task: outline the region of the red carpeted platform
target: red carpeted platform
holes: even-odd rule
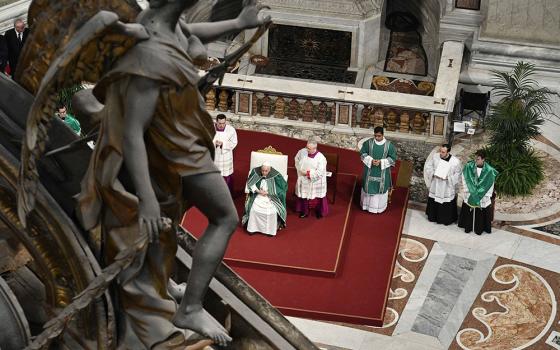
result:
[[[320,274],[335,274],[340,263],[340,257],[345,239],[348,233],[348,224],[352,208],[352,197],[357,181],[357,176],[352,174],[339,174],[336,200],[335,204],[329,203],[330,212],[327,218],[318,219],[313,216],[313,210],[308,218],[302,219],[298,217],[298,213],[294,212],[295,202],[293,191],[297,177],[295,169],[291,167],[288,172],[288,186],[292,191],[288,191],[287,200],[288,213],[286,229],[279,231],[275,237],[271,237],[260,234],[250,235],[240,226],[231,240],[224,260],[231,266],[243,266],[259,268],[270,270],[289,270],[295,273]],[[189,210],[183,219],[182,226],[198,238],[203,232],[208,223],[206,218],[196,209]],[[240,218],[243,214],[245,197],[240,194],[234,199]]]
[[[378,326],[382,325],[388,293],[406,210],[411,167],[398,164],[394,178],[400,178],[397,182],[406,187],[396,187],[388,209],[378,216],[364,212],[359,208],[360,178],[362,166],[357,152],[320,145],[319,149],[325,153],[339,153],[339,167],[338,192],[332,215],[319,220],[313,217],[299,219],[293,212],[293,203],[289,203],[288,228],[272,238],[259,235],[250,236],[239,230],[234,236],[226,254],[226,261],[236,272],[274,305],[287,315]],[[298,140],[271,134],[238,130],[239,142],[235,155],[235,170],[236,174],[235,195],[238,212],[242,214],[243,190],[245,176],[248,172],[250,151],[262,149],[271,145],[281,152],[290,155],[289,165],[293,167],[293,157],[299,149],[305,146],[305,141]],[[198,212],[191,210],[185,216],[184,227],[198,236],[206,224],[206,219]],[[295,174],[290,173],[288,198],[292,198]],[[346,219],[342,220],[345,204],[348,212]],[[357,185],[352,185],[358,177]]]

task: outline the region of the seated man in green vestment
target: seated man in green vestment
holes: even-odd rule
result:
[[[66,106],[62,105],[58,105],[58,111],[57,115],[60,119],[64,121],[64,123],[70,127],[76,134],[81,135],[81,127],[79,122],[75,117],[68,113],[67,112]]]
[[[459,217],[458,226],[462,228],[468,233],[474,230],[477,235],[481,235],[483,231],[491,234],[492,210],[493,212],[492,199],[495,180],[499,172],[485,161],[485,153],[482,149],[475,153],[475,159],[468,162],[463,169],[463,192],[464,190],[463,200],[464,200]]]
[[[248,195],[245,205],[245,211],[242,219],[242,223],[250,234],[257,232],[270,236],[275,236],[277,231],[285,227],[286,221],[286,201],[287,183],[283,176],[266,161],[261,166],[252,169],[248,177],[245,190]]]
[[[374,130],[374,138],[367,139],[363,144],[360,151],[361,159],[364,164],[364,168],[363,172],[361,198],[360,202],[362,209],[374,213],[381,213],[386,210],[388,201],[388,191],[392,186],[391,173],[390,168],[394,166],[397,159],[397,154],[396,147],[389,141],[384,138],[384,131],[382,127],[376,127]]]

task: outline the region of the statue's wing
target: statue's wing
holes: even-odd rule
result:
[[[45,0],[32,0],[28,12],[28,22],[30,26],[30,32],[20,56],[15,77],[16,81],[32,94],[36,94],[42,79],[46,73],[57,54],[58,49],[65,46],[78,30],[91,18],[101,10],[114,12],[124,22],[134,22],[141,9],[135,0],[59,0],[55,1]]]
[[[147,39],[147,33],[140,24],[125,24],[119,21],[118,15],[112,12],[100,11],[75,32],[70,40],[58,50],[57,54],[46,71],[40,84],[33,104],[29,113],[22,147],[18,196],[18,213],[20,220],[24,225],[27,214],[34,208],[38,179],[37,161],[45,149],[49,124],[55,116],[58,91],[85,81],[94,82],[99,81],[102,75],[109,70],[115,61],[142,38]]]

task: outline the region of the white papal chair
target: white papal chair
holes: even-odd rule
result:
[[[288,176],[287,172],[288,168],[288,156],[283,154],[275,149],[271,146],[264,148],[266,149],[251,152],[250,165],[249,171],[254,168],[262,165],[266,161],[270,163],[272,167],[278,171],[282,175],[287,182]]]

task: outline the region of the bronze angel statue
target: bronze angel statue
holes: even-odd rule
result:
[[[130,0],[65,0],[54,2],[35,0],[30,7],[29,22],[37,28],[32,34],[30,47],[22,56],[23,61],[33,58],[33,64],[21,65],[16,75],[23,86],[37,94],[30,112],[23,144],[18,201],[20,220],[24,222],[29,212],[33,210],[38,179],[37,161],[44,150],[49,122],[54,115],[56,92],[63,88],[84,81],[95,83],[94,89],[80,93],[75,107],[89,112],[100,124],[98,138],[77,199],[77,215],[86,231],[100,226],[103,237],[102,264],[109,265],[125,249],[143,237],[150,242],[132,264],[119,275],[116,293],[121,312],[125,315],[127,332],[147,348],[171,348],[170,340],[180,338],[183,329],[190,329],[223,346],[231,340],[226,330],[203,309],[202,303],[211,280],[225,252],[228,242],[238,223],[238,216],[229,192],[214,163],[213,121],[204,108],[204,101],[200,91],[219,78],[220,72],[201,78],[194,61],[206,59],[205,44],[227,35],[234,35],[245,29],[259,27],[262,35],[271,19],[260,14],[262,8],[255,1],[217,0],[150,0],[148,9],[142,10]],[[176,224],[189,206],[195,206],[208,217],[209,225],[196,247],[185,293],[179,306],[169,295],[167,285],[172,272],[177,244],[174,230],[166,228]],[[51,25],[53,11],[58,11],[62,25]]]

